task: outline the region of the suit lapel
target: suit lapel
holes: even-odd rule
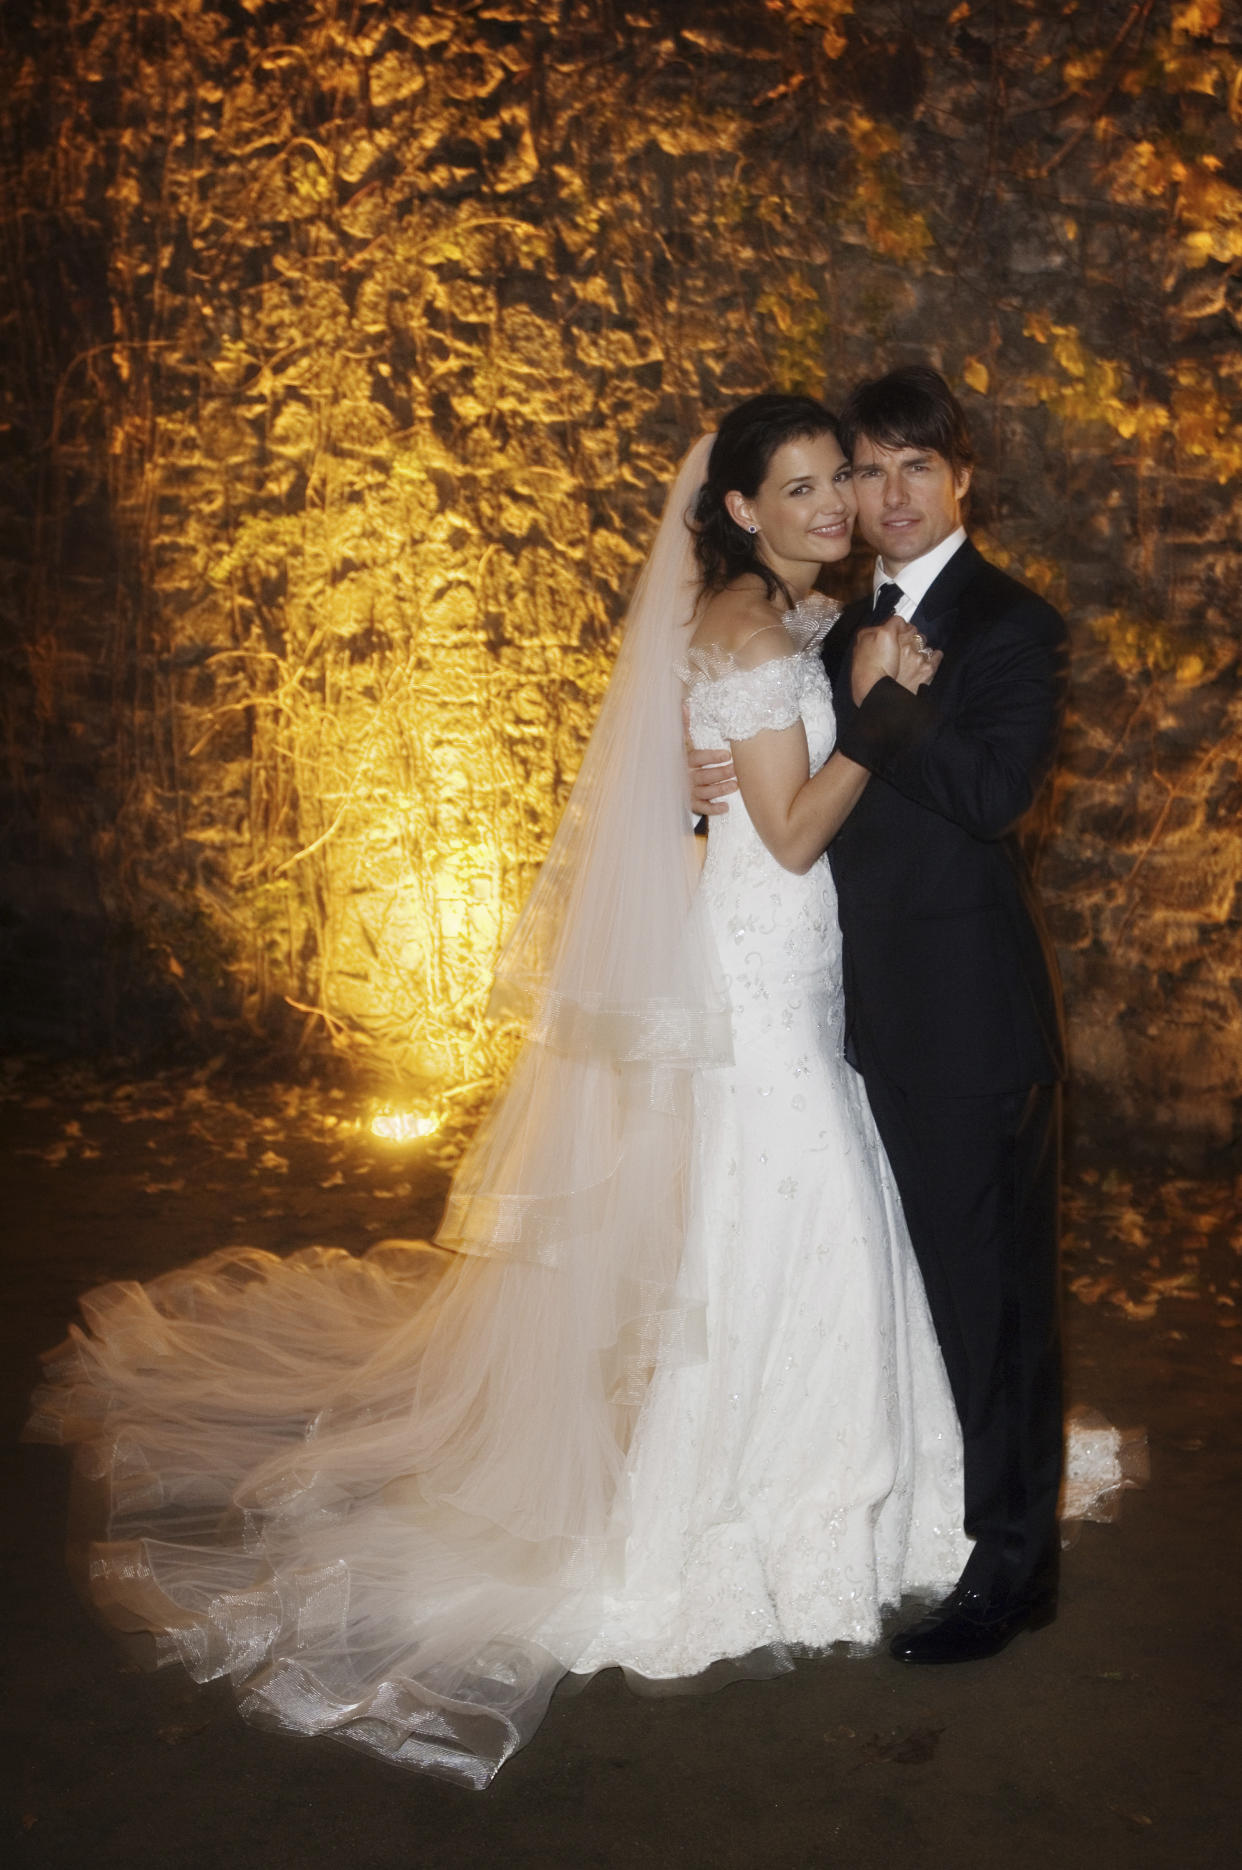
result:
[[[968,586],[986,561],[968,538],[955,553],[925,593],[911,620],[924,631],[932,645],[945,650],[958,630],[962,615],[961,599]]]

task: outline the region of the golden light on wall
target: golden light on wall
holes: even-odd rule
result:
[[[489,649],[473,591],[459,581],[452,600],[410,621],[404,651],[390,654],[388,682],[376,683],[376,655],[300,703],[296,723],[287,729],[312,833],[302,851],[280,859],[267,886],[302,923],[302,939],[317,959],[318,1004],[290,994],[303,1013],[314,1007],[335,1044],[365,1060],[368,1052],[402,1080],[450,1086],[485,1077],[504,1063],[506,1039],[485,1027],[482,1011],[503,932],[543,852],[611,660],[610,653],[544,639]]]
[[[961,391],[982,445],[979,524],[994,555],[1065,605],[1076,629],[1076,681],[1066,759],[1041,849],[1086,1072],[1183,1087],[1223,1132],[1237,1091],[1222,1059],[1239,1026],[1231,764],[1242,752],[1232,668],[1242,447],[1238,49],[1218,0],[1134,8],[1125,0],[904,11],[833,0],[723,0],[703,20],[657,4],[616,13],[583,0],[489,0],[488,6],[361,0],[63,0],[28,16],[0,52],[12,139],[1,147],[9,245],[30,272],[0,330],[0,416],[30,468],[18,491],[0,479],[1,597],[19,643],[17,701],[1,699],[14,822],[67,892],[79,876],[115,976],[131,956],[141,1003],[154,969],[199,1043],[226,1050],[241,1024],[267,1039],[286,1021],[385,1081],[400,1112],[502,1070],[510,1040],[481,1017],[497,947],[547,845],[610,669],[619,621],[675,459],[729,401],[771,384],[829,394],[900,357],[931,354]],[[46,784],[60,746],[72,754],[63,798]]]

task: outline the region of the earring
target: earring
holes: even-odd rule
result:
[[[758,530],[757,525],[751,524],[748,528],[748,532],[752,535],[757,534]]]

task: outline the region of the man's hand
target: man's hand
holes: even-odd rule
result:
[[[727,812],[726,796],[738,790],[736,775],[729,748],[698,750],[691,745],[689,737],[689,704],[683,704],[682,712],[688,773],[691,809],[696,817],[718,815]]]
[[[703,750],[687,748],[691,808],[695,815],[718,815],[728,811],[727,795],[738,791],[738,785],[734,765],[728,748]]]
[[[885,676],[897,678],[901,664],[901,632],[907,628],[905,620],[898,615],[893,615],[885,623],[860,629],[855,637],[852,655],[851,686],[854,703],[859,706],[878,680]]]

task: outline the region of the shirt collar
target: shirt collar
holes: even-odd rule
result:
[[[933,582],[967,538],[965,526],[960,526],[931,550],[902,568],[899,574],[892,575],[884,571],[881,558],[877,557],[873,579],[873,595],[886,583],[898,583],[903,593],[903,598],[896,610],[908,619],[920,603]]]

